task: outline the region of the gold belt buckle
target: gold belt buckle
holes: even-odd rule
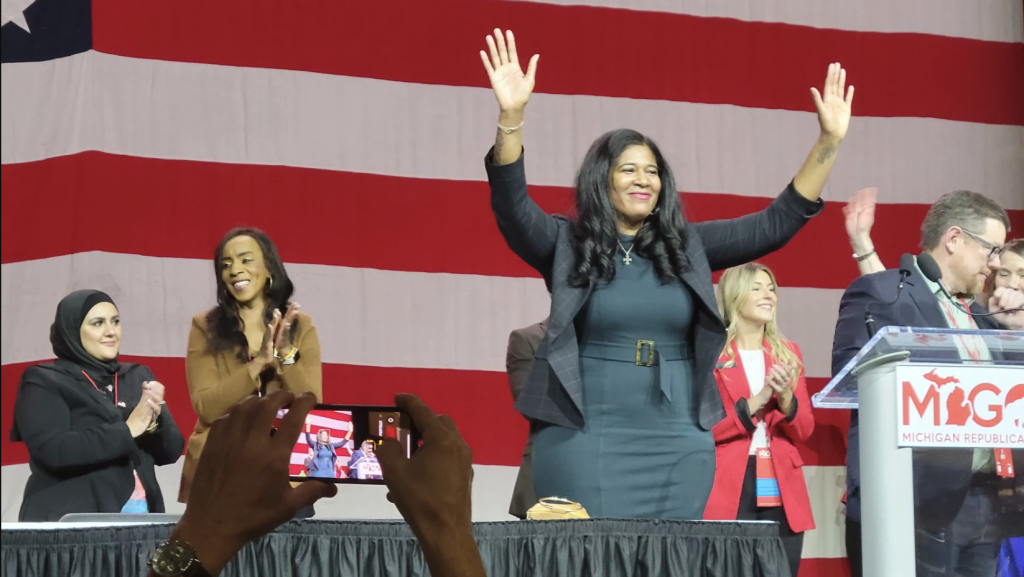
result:
[[[638,340],[636,354],[636,366],[645,366],[649,367],[653,366],[655,355],[655,345],[654,341]],[[650,348],[649,357],[647,363],[641,362],[643,345],[647,344]]]

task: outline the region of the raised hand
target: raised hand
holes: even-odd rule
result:
[[[520,67],[514,36],[511,30],[506,32],[507,42],[500,29],[494,29],[494,35],[485,37],[490,53],[481,50],[480,55],[488,74],[496,98],[502,111],[523,111],[534,89],[536,72],[539,55],[532,55],[525,74]]]
[[[811,88],[812,96],[816,107],[822,134],[831,136],[840,140],[845,137],[850,121],[854,89],[852,85],[846,88],[846,72],[839,63],[832,63],[829,67],[822,94],[815,87]]]
[[[871,187],[858,191],[848,202],[843,209],[846,230],[852,246],[858,254],[865,254],[874,249],[870,234],[874,221],[877,198],[877,188]]]

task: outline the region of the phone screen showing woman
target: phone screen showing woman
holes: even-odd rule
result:
[[[289,466],[289,476],[294,481],[316,480],[339,483],[372,484],[384,484],[384,478],[376,452],[387,438],[399,441],[407,458],[411,457],[419,443],[419,436],[408,416],[392,406],[370,406],[318,404],[309,414],[292,451]],[[286,409],[277,415],[279,419],[286,413]]]

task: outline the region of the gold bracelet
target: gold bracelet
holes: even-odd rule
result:
[[[525,123],[524,119],[520,124],[514,127],[507,127],[503,126],[500,122],[496,123],[499,129],[506,134],[510,134],[522,128]]]
[[[275,347],[274,352],[274,357],[279,360],[283,361],[287,361],[291,359],[296,355],[298,351],[297,347],[293,346],[292,349],[287,356],[284,357],[280,356],[279,352]]]
[[[153,432],[157,429],[158,425],[158,420],[154,419],[150,426],[146,429],[146,432]]]

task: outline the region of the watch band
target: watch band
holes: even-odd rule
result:
[[[166,542],[155,551],[148,565],[153,573],[158,577],[212,577],[199,560],[194,549],[187,543],[171,539]]]

